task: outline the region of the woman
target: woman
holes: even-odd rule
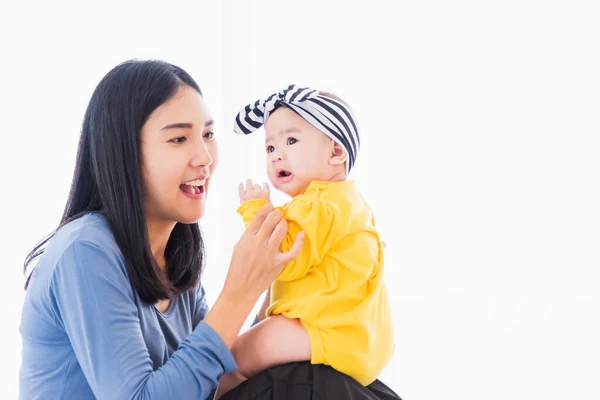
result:
[[[211,115],[194,80],[182,69],[162,61],[130,61],[117,66],[102,79],[93,94],[85,114],[71,190],[59,228],[31,251],[24,268],[40,257],[27,282],[27,292],[20,326],[23,348],[20,375],[20,397],[28,399],[45,398],[104,399],[205,399],[214,391],[221,376],[237,368],[230,349],[243,323],[260,295],[266,290],[285,264],[296,257],[303,244],[301,236],[288,253],[281,253],[278,247],[288,227],[280,214],[268,206],[264,207],[235,246],[225,284],[212,309],[208,309],[200,279],[204,255],[202,235],[197,223],[204,213],[212,173],[217,164],[218,156]]]

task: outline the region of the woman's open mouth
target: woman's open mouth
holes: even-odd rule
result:
[[[180,185],[180,189],[186,194],[190,196],[196,197],[200,197],[205,191],[205,186],[206,180],[193,180]]]

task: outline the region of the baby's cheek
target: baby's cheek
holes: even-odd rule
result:
[[[275,185],[274,172],[270,170],[267,170],[267,176],[270,182],[274,187]]]

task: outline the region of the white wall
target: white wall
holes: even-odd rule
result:
[[[260,134],[242,139],[231,134],[232,118],[245,103],[295,83],[333,91],[350,102],[361,124],[363,143],[353,175],[373,208],[387,248],[386,273],[396,328],[397,352],[381,378],[406,399],[595,399],[600,398],[600,244],[600,100],[599,9],[593,1],[418,2],[264,1],[230,1],[216,2],[172,2],[168,5],[105,3],[100,7],[9,3],[0,7],[1,67],[0,125],[3,135],[0,150],[4,229],[1,235],[6,277],[0,280],[7,323],[0,333],[0,354],[5,355],[0,375],[3,398],[16,398],[20,348],[18,327],[23,296],[21,266],[27,251],[58,223],[68,191],[82,116],[94,86],[111,67],[126,59],[158,57],[183,66],[198,80],[215,118],[222,157],[203,227],[208,239],[209,263],[204,278],[213,302],[225,276],[229,254],[242,228],[235,211],[237,182],[248,177],[265,180]]]

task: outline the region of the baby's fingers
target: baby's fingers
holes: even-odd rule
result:
[[[254,187],[253,183],[252,183],[251,179],[247,179],[246,184],[246,192],[250,192],[253,191]]]

